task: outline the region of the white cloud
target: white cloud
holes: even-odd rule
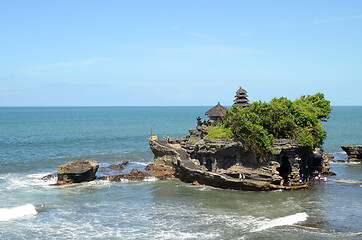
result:
[[[183,47],[177,48],[167,48],[163,49],[167,52],[174,53],[208,53],[215,54],[230,55],[234,55],[253,54],[260,53],[260,51],[254,49],[248,48],[235,47],[217,46],[204,46],[200,47],[187,47],[181,48]]]
[[[207,40],[213,40],[215,39],[210,36],[203,34],[195,32],[187,32],[186,34],[190,36],[191,36]]]
[[[317,20],[313,23],[317,24],[321,24],[332,23],[337,22],[350,20],[357,19],[362,19],[362,15],[351,15],[353,16],[348,16],[336,18],[325,19]]]
[[[242,36],[248,36],[248,32],[240,32],[239,35]]]
[[[18,89],[5,86],[0,86],[0,95],[5,96],[13,95],[21,93],[24,89],[20,88],[18,88]]]
[[[105,58],[90,58],[77,62],[64,62],[47,64],[39,65],[26,69],[29,71],[35,71],[47,69],[56,68],[74,67],[81,66],[85,66],[101,62],[108,60]]]

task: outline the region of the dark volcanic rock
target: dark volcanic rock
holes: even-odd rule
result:
[[[349,161],[362,161],[362,145],[351,145],[349,146],[341,146],[342,149],[347,153]]]
[[[139,170],[140,169],[133,168],[129,174],[128,173],[129,178],[127,179],[132,180],[143,180],[148,176],[149,176],[147,172]]]
[[[150,164],[146,166],[145,170],[148,171],[154,171],[155,169],[154,165],[152,164]]]
[[[108,168],[115,170],[116,170],[120,171],[124,169],[124,167],[122,163],[121,164],[115,165],[110,165]]]
[[[316,149],[313,153],[302,147],[296,140],[290,139],[275,139],[273,144],[274,154],[269,156],[268,161],[263,161],[241,140],[214,140],[194,137],[187,140],[180,138],[170,139],[167,141],[149,140],[151,150],[154,154],[154,162],[153,167],[160,170],[172,172],[174,176],[185,182],[191,183],[196,181],[200,184],[208,185],[220,188],[255,191],[265,191],[275,189],[285,189],[287,190],[308,188],[308,186],[299,182],[302,177],[304,180],[314,173],[315,174],[321,173],[328,174],[329,170],[329,161],[331,157],[327,154],[323,154],[322,149]],[[284,180],[285,186],[280,186],[281,180]],[[152,166],[149,166],[150,171],[153,173]],[[241,175],[246,180],[240,180]]]
[[[175,175],[173,171],[171,172],[170,172],[166,170],[158,169],[153,165],[155,164],[148,164],[145,170],[151,174],[153,176],[159,180],[164,180],[168,179],[175,178]]]
[[[108,180],[114,182],[119,182],[123,180],[140,181],[144,180],[145,178],[149,176],[149,175],[147,172],[139,170],[135,168],[131,170],[132,171],[128,174],[123,174],[108,176],[97,177],[97,180]]]
[[[96,161],[92,160],[79,160],[70,163],[64,164],[59,166],[59,169],[57,174],[58,178],[57,183],[59,185],[78,183],[86,181],[91,181],[95,179],[95,174],[99,167],[99,165]]]
[[[41,180],[45,180],[44,181],[52,179],[56,177],[56,174],[49,174],[47,175],[42,177]]]

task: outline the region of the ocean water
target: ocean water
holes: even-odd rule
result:
[[[106,181],[91,182],[65,186],[50,186],[56,179],[45,181],[40,178],[58,170],[58,165],[79,159],[95,159],[104,167],[126,160],[135,163],[123,171],[127,172],[133,167],[143,168],[154,160],[148,145],[149,135],[180,137],[188,134],[188,128],[195,128],[197,115],[203,117],[209,107],[58,107],[50,108],[41,108],[0,108],[0,239],[342,239],[362,239],[362,187],[362,164],[331,163],[331,171],[338,174],[329,178],[327,183],[316,182],[307,190],[299,191],[246,192],[240,191],[222,190],[206,186],[194,186],[175,180],[159,181],[152,179],[146,181],[113,183]],[[339,146],[351,144],[362,144],[362,107],[334,107],[329,121],[323,124],[329,134],[323,147],[328,152],[333,153],[338,160],[348,158]]]

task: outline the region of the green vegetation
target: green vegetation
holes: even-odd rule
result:
[[[212,128],[207,136],[209,138],[219,138],[224,139],[239,138],[244,140],[252,150],[256,152],[261,159],[266,159],[268,155],[273,153],[273,138],[279,138],[296,139],[301,145],[311,150],[322,144],[326,136],[326,132],[321,125],[321,121],[326,121],[329,117],[331,111],[330,102],[324,99],[324,94],[318,93],[314,95],[303,96],[295,101],[291,101],[283,97],[279,98],[275,98],[268,103],[259,101],[253,103],[251,107],[241,108],[243,107],[233,107],[227,110],[223,124]]]
[[[216,139],[231,140],[235,138],[235,136],[231,130],[230,128],[225,128],[225,126],[221,124],[219,125],[214,127],[212,126],[208,127],[208,133],[205,137],[209,139]]]

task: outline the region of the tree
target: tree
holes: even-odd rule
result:
[[[300,145],[311,150],[318,146],[322,145],[327,133],[322,127],[321,122],[327,120],[330,116],[331,109],[330,105],[330,101],[326,100],[323,93],[316,93],[318,94],[304,96],[294,101],[289,100],[283,97],[273,99],[268,103],[259,101],[253,103],[251,107],[233,107],[227,110],[223,123],[217,127],[210,130],[209,136],[213,138],[224,138],[225,134],[221,137],[220,133],[229,133],[226,136],[241,139],[263,160],[267,159],[268,155],[273,153],[273,138],[279,138],[296,139]]]

